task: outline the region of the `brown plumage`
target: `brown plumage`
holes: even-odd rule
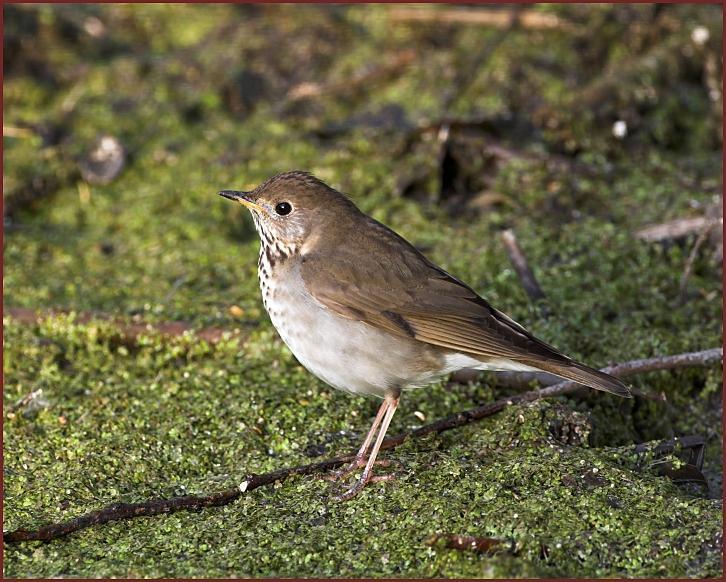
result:
[[[392,333],[457,352],[462,352],[485,359],[506,359],[552,373],[597,389],[623,396],[631,396],[628,388],[618,379],[577,362],[535,337],[519,324],[493,307],[468,286],[431,262],[404,239],[383,225],[359,212],[350,225],[350,240],[354,253],[347,253],[348,245],[316,244],[302,260],[302,276],[308,289],[317,300],[341,316],[384,329]],[[362,264],[356,257],[363,250],[370,259]],[[366,235],[372,228],[378,233],[374,238]],[[328,268],[332,261],[335,265],[334,271]]]
[[[358,455],[356,468],[363,460],[378,424],[382,427],[361,480],[345,497],[353,496],[370,477],[373,461],[396,406],[402,388],[424,385],[458,368],[542,370],[620,396],[631,396],[628,387],[618,379],[575,361],[538,339],[506,315],[492,307],[470,287],[437,266],[396,233],[358,210],[348,198],[305,172],[289,172],[275,176],[251,192],[224,191],[219,194],[240,202],[251,209],[261,241],[260,280],[265,306],[277,330],[299,360],[309,370],[336,388],[381,396],[385,401]]]

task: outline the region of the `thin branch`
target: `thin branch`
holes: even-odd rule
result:
[[[499,388],[522,389],[531,388],[532,383],[535,382],[544,387],[553,385],[563,381],[560,377],[550,373],[535,371],[501,371],[495,372],[496,382],[496,386]],[[464,369],[453,373],[450,378],[450,382],[457,384],[466,384],[478,380],[482,373],[478,370]],[[634,396],[655,401],[664,402],[668,401],[664,393],[651,393],[630,387],[631,392]],[[583,390],[587,390],[583,386]]]
[[[692,234],[700,233],[705,229],[709,229],[715,225],[716,221],[707,217],[700,217],[680,218],[667,222],[648,226],[636,231],[635,236],[640,239],[649,242],[657,242],[684,238]]]
[[[5,126],[3,124],[3,137],[22,138],[28,138],[33,137],[37,134],[32,129],[19,127]]]
[[[534,275],[524,254],[519,245],[513,230],[507,229],[501,233],[501,238],[509,259],[515,270],[525,291],[532,302],[537,302],[545,299],[545,295]]]
[[[150,516],[184,510],[191,511],[230,504],[246,492],[281,481],[293,475],[309,475],[325,472],[343,465],[354,458],[351,454],[311,464],[282,469],[261,475],[249,474],[240,486],[203,496],[188,496],[151,500],[134,504],[116,503],[65,522],[51,524],[35,530],[21,529],[4,533],[4,541],[8,543],[39,540],[48,541],[96,525],[118,520],[144,516]],[[543,389],[531,391],[458,413],[421,427],[386,439],[382,445],[381,449],[392,449],[399,446],[411,438],[420,438],[432,433],[439,433],[459,427],[493,415],[514,404],[533,401],[569,393],[579,388],[579,384],[567,381]],[[653,371],[690,367],[705,367],[721,362],[723,355],[722,347],[708,350],[632,361],[604,368],[603,371],[621,377]]]
[[[401,444],[410,437],[417,438],[427,435],[433,432],[443,432],[495,414],[511,405],[526,402],[567,394],[581,388],[580,384],[570,381],[565,381],[548,387],[501,399],[489,404],[455,414],[406,433],[395,436],[385,440],[381,448],[386,449],[393,448]],[[712,365],[721,361],[723,354],[723,348],[715,348],[708,350],[632,361],[604,368],[603,372],[622,378],[627,376],[654,371],[690,367],[703,367]]]
[[[201,496],[190,495],[165,499],[154,499],[137,503],[115,503],[65,522],[57,523],[42,527],[37,530],[27,530],[21,529],[10,532],[4,532],[4,541],[8,543],[24,541],[49,541],[92,526],[119,520],[158,515],[164,513],[172,513],[183,510],[196,511],[209,507],[215,507],[227,505],[235,501],[244,493],[285,479],[294,475],[307,475],[324,472],[338,467],[353,460],[354,454],[331,459],[317,463],[289,468],[259,475],[248,475],[240,486]]]
[[[391,8],[387,13],[390,20],[394,22],[426,22],[490,26],[496,28],[508,28],[512,22],[508,11],[498,9],[466,8],[447,9],[409,8]],[[559,29],[573,30],[577,28],[571,23],[565,21],[553,14],[530,10],[522,10],[518,17],[521,26],[526,29],[538,29],[542,30]]]

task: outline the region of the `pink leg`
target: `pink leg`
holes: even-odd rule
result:
[[[351,464],[333,473],[333,479],[339,479],[348,475],[363,465],[366,454],[373,438],[380,425],[385,413],[391,403],[385,398],[379,409],[372,425],[363,443]]]
[[[385,397],[388,404],[385,416],[382,423],[374,446],[362,475],[360,479],[347,491],[335,499],[339,501],[344,501],[350,499],[359,493],[371,478],[372,474],[372,470],[378,453],[392,418],[396,410],[399,401],[398,397]]]

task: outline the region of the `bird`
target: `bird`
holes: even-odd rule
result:
[[[302,366],[331,387],[355,394],[370,395],[383,399],[374,421],[352,463],[332,476],[342,478],[362,468],[361,476],[337,500],[353,499],[373,477],[373,469],[380,448],[404,390],[426,386],[460,369],[507,371],[544,371],[589,387],[623,397],[631,397],[629,388],[619,379],[578,362],[538,338],[501,311],[494,308],[472,288],[425,257],[418,249],[391,229],[361,211],[350,198],[307,172],[295,170],[275,175],[250,191],[222,190],[219,195],[244,205],[251,213],[260,241],[258,272],[263,305],[281,338]]]

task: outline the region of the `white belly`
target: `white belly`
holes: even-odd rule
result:
[[[286,277],[284,284],[280,281],[261,282],[261,288],[270,319],[283,340],[301,364],[312,373],[335,388],[355,393],[370,394],[382,397],[393,391],[427,384],[440,377],[441,371],[421,373],[418,347],[414,342],[393,336],[376,328],[358,321],[343,318],[318,303],[307,293],[301,280],[293,275]]]
[[[505,360],[483,363],[470,355],[461,353],[435,356],[428,355],[427,365],[422,365],[425,349],[419,342],[396,336],[364,323],[339,316],[316,301],[308,294],[296,268],[282,268],[272,277],[259,278],[263,302],[272,322],[282,339],[302,365],[313,374],[335,388],[355,393],[370,394],[382,397],[392,392],[428,384],[451,372],[465,368],[485,370],[533,370],[533,368]],[[271,274],[271,267],[261,254],[261,265]]]

